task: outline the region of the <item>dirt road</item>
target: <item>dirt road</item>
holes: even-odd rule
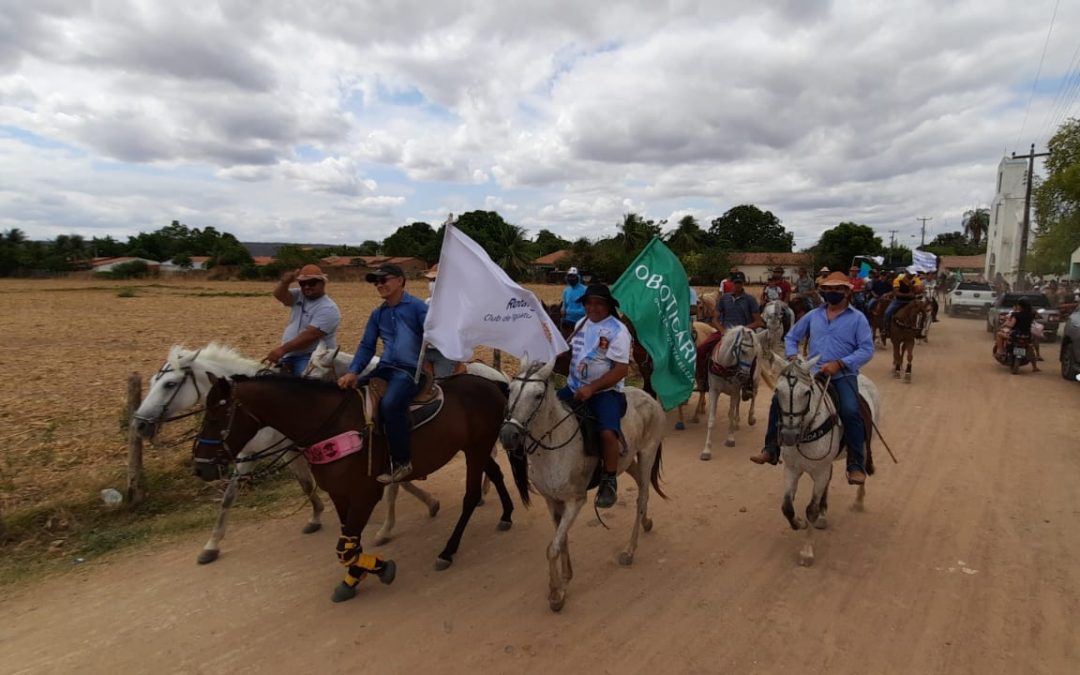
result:
[[[571,534],[575,573],[565,610],[556,616],[547,608],[545,547],[553,530],[543,506],[517,510],[511,532],[495,532],[497,512],[491,505],[479,509],[451,570],[436,573],[431,566],[459,511],[463,472],[459,463],[427,482],[444,503],[441,515],[430,521],[417,501],[402,499],[397,539],[380,549],[399,564],[398,580],[388,587],[367,580],[355,601],[333,606],[328,597],[341,575],[332,552],[336,531],[300,535],[303,514],[232,530],[218,562],[201,568],[194,563],[201,537],[121,557],[42,584],[16,589],[0,602],[0,662],[5,673],[136,672],[238,673],[243,672],[592,672],[1067,673],[1080,667],[1080,538],[1077,534],[1080,386],[1062,381],[1049,357],[1045,373],[1013,376],[989,359],[989,338],[978,321],[945,318],[916,353],[914,382],[908,386],[888,377],[888,357],[881,351],[866,371],[883,389],[884,431],[902,461],[894,466],[880,450],[864,513],[848,511],[853,489],[835,481],[829,530],[817,538],[817,566],[804,569],[795,564],[802,533],[791,533],[780,513],[781,471],[746,461],[761,443],[762,427],[740,431],[736,449],[719,448],[710,464],[696,459],[705,435],[701,425],[670,433],[664,447],[667,502],[653,499],[654,531],[643,538],[634,567],[619,568],[615,557],[628,536],[631,491],[624,480],[608,532],[584,515]]]

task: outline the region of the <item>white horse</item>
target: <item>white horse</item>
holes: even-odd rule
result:
[[[843,458],[840,453],[843,434],[843,426],[833,403],[822,385],[812,376],[812,369],[819,357],[808,359],[800,356],[780,370],[776,387],[776,395],[780,410],[780,422],[778,433],[784,465],[785,491],[781,510],[794,530],[807,529],[807,540],[799,555],[800,565],[809,566],[814,562],[812,530],[826,528],[827,495],[835,461]],[[858,378],[859,393],[869,406],[874,425],[880,421],[880,393],[870,378],[860,374]],[[809,474],[813,481],[813,494],[806,508],[806,521],[795,516],[794,501],[799,480],[803,473]],[[865,487],[860,484],[851,510],[862,511]],[[867,445],[866,469],[868,474],[873,473],[873,462]]]
[[[514,478],[523,502],[529,504],[529,482],[544,497],[556,527],[555,534],[547,550],[549,566],[549,606],[554,611],[560,611],[565,603],[566,588],[573,575],[568,544],[568,533],[587,498],[587,490],[600,458],[585,454],[579,427],[573,413],[558,401],[551,379],[554,364],[530,363],[526,359],[510,386],[510,401],[500,439],[507,449]],[[639,388],[626,387],[627,411],[620,424],[628,451],[619,458],[618,473],[628,472],[638,486],[637,506],[629,545],[619,556],[619,564],[628,565],[633,561],[640,529],[651,530],[652,523],[647,514],[650,482],[660,496],[666,497],[659,487],[661,444],[666,417],[660,404]]]
[[[761,375],[757,362],[762,355],[762,346],[758,333],[744,326],[736,326],[729,329],[722,339],[715,347],[710,357],[708,377],[709,388],[706,441],[699,459],[706,461],[711,459],[713,429],[716,419],[719,394],[724,393],[730,397],[729,416],[729,431],[724,444],[728,447],[735,447],[734,432],[738,430],[741,399],[744,383],[749,382],[752,395],[748,403],[748,425],[753,426],[756,422],[754,408]],[[719,375],[714,372],[714,366],[723,372]]]
[[[133,416],[133,423],[137,433],[145,439],[154,439],[162,424],[204,405],[211,384],[206,374],[212,373],[218,376],[244,375],[253,376],[264,367],[260,363],[243,357],[231,348],[212,342],[202,349],[189,350],[177,345],[171,348],[165,364],[150,380],[150,389]],[[206,564],[218,559],[220,542],[224,536],[227,520],[238,490],[240,478],[252,472],[255,468],[253,462],[238,462],[234,476],[227,485],[213,532],[197,559],[200,564]],[[288,461],[287,467],[296,477],[304,493],[312,503],[312,514],[303,529],[303,533],[312,533],[321,529],[321,517],[324,507],[306,461]],[[292,444],[275,430],[267,428],[260,431],[243,449],[238,456],[242,458],[287,447]],[[281,459],[290,460],[296,457],[296,453],[289,452]]]
[[[784,353],[784,338],[787,332],[795,322],[794,313],[788,305],[782,301],[777,300],[767,303],[762,311],[761,315],[766,327],[763,343],[764,355],[770,362],[780,355]],[[787,327],[785,330],[785,318]]]

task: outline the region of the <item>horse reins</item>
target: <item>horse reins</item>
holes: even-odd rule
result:
[[[576,438],[580,431],[580,425],[566,441],[558,445],[550,445],[543,443],[543,438],[548,437],[569,418],[577,415],[585,403],[581,402],[573,406],[571,410],[549,429],[538,437],[533,436],[528,427],[542,408],[551,387],[547,379],[531,378],[527,376],[515,376],[511,381],[519,381],[523,383],[544,383],[544,391],[538,404],[524,423],[518,421],[510,414],[520,399],[523,388],[519,389],[513,401],[508,405],[503,424],[515,425],[532,444],[521,451],[526,455],[532,455],[539,447],[548,450],[555,450],[565,447]]]

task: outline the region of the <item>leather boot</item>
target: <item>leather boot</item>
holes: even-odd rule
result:
[[[617,485],[615,473],[602,472],[595,501],[595,507],[604,509],[611,508],[617,501]]]
[[[766,464],[776,465],[779,461],[779,448],[771,448],[767,446],[762,449],[758,455],[750,457],[751,461],[757,464]]]

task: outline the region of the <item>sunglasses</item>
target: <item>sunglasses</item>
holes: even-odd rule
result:
[[[387,284],[390,279],[397,278],[390,276],[384,276],[377,279],[373,281],[373,285],[378,286]]]
[[[319,280],[307,280],[298,282],[299,287],[314,287],[322,282]]]

